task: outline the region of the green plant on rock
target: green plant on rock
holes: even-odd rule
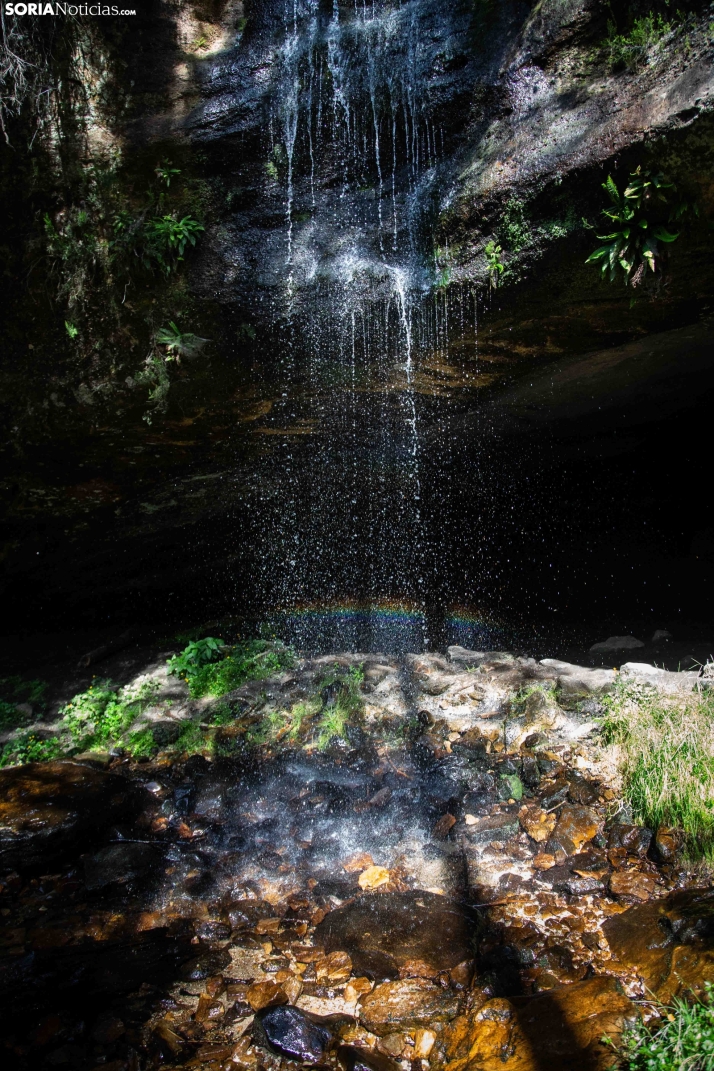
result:
[[[494,289],[498,286],[500,278],[506,268],[501,259],[503,251],[500,245],[491,240],[486,245],[484,249],[484,254],[486,258],[489,281],[490,286]]]
[[[148,220],[144,228],[144,242],[142,252],[143,261],[148,268],[155,262],[165,275],[169,275],[184,258],[184,254],[187,246],[195,246],[199,235],[206,228],[189,214],[180,219],[168,214]]]
[[[4,745],[0,758],[0,768],[11,766],[22,765],[32,762],[43,762],[62,757],[64,750],[60,741],[55,738],[43,739],[31,730]]]
[[[587,259],[586,263],[600,262],[602,274],[613,283],[619,276],[634,287],[641,282],[648,267],[653,274],[660,269],[664,252],[663,247],[677,240],[680,234],[671,232],[666,225],[682,218],[692,207],[687,202],[671,199],[677,188],[660,173],[639,167],[630,175],[630,182],[622,193],[610,175],[603,186],[612,204],[601,212],[615,225],[611,233],[597,236],[605,244],[597,248]]]
[[[531,227],[527,219],[525,206],[524,202],[517,198],[510,198],[505,207],[499,228],[501,238],[512,253],[517,253],[530,244],[532,238]]]
[[[148,424],[152,423],[154,414],[165,412],[168,406],[168,398],[171,382],[164,358],[152,352],[146,359],[144,366],[134,377],[134,383],[149,387],[148,400],[151,407],[141,418]]]
[[[660,1018],[652,1024],[637,1023],[624,1031],[620,1045],[615,1046],[618,1057],[617,1066],[625,1071],[714,1071],[714,987],[707,980],[701,997],[691,993],[689,999],[676,998],[670,1007],[660,1007]]]
[[[190,359],[197,356],[206,344],[208,340],[200,337],[190,332],[181,332],[174,321],[170,321],[167,327],[163,327],[156,332],[155,337],[156,343],[166,347],[167,353],[166,360],[175,360],[179,362],[182,357]]]
[[[125,735],[137,718],[155,701],[159,685],[152,681],[143,682],[138,686],[118,687],[108,680],[97,680],[89,689],[76,695],[61,711],[61,726],[64,731],[70,749],[82,750],[112,746],[125,742]]]
[[[182,677],[187,681],[192,699],[207,696],[221,697],[249,680],[261,680],[295,665],[295,656],[292,650],[278,641],[248,640],[232,646],[224,645],[218,658],[212,657],[201,664],[191,665],[187,664],[189,648],[195,649],[192,643],[179,655],[168,661],[170,672]],[[200,644],[205,641],[194,641]]]
[[[664,20],[660,14],[651,13],[635,20],[627,33],[618,33],[617,26],[613,20],[608,21],[608,32],[606,43],[610,65],[613,70],[619,70],[635,67],[646,62],[652,50],[672,28],[672,23]]]
[[[221,638],[209,636],[190,641],[181,653],[172,657],[167,663],[169,670],[173,675],[185,677],[203,667],[220,659],[226,651],[227,646]]]
[[[333,740],[343,738],[348,725],[361,714],[364,704],[361,691],[361,686],[364,680],[363,666],[353,666],[346,673],[340,668],[336,668],[334,672],[324,677],[320,683],[323,705],[321,714],[316,722],[313,744],[318,750],[325,750]]]

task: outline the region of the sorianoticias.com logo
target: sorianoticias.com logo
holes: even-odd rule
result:
[[[8,16],[111,16],[136,16],[136,11],[132,9],[122,9],[118,6],[94,3],[86,4],[71,4],[54,0],[53,2],[27,3],[23,2],[3,4],[4,14]]]

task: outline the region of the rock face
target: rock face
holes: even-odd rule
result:
[[[461,906],[445,897],[422,891],[412,891],[401,893],[381,893],[365,896],[330,913],[316,929],[315,940],[329,950],[349,949],[355,971],[372,973],[377,977],[395,977],[409,963],[423,965],[432,975],[454,967],[473,956],[472,936],[474,924]]]
[[[139,802],[136,791],[124,778],[73,762],[54,762],[45,764],[36,763],[0,772],[0,865],[9,868],[45,866],[57,855],[69,851],[82,837],[82,842],[96,830],[120,820],[138,809]]]
[[[590,1071],[605,1071],[613,1065],[613,1050],[602,1042],[604,1035],[616,1041],[626,1023],[637,1020],[637,1008],[625,997],[616,980],[607,978],[594,978],[587,981],[572,984],[532,998],[496,998],[488,1001],[472,1018],[460,1017],[448,1028],[445,1041],[446,1071],[540,1071],[543,1067],[553,1071],[571,1071],[575,1067],[586,1067]]]
[[[616,962],[632,969],[645,987],[664,1003],[691,988],[700,988],[705,980],[714,981],[714,893],[710,890],[693,890],[671,894],[664,898],[630,908],[626,911],[607,920],[602,928]]]

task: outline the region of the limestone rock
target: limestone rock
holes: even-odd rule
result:
[[[585,698],[609,692],[614,688],[617,676],[614,670],[604,669],[592,669],[575,665],[555,659],[543,659],[540,664],[552,669],[557,675],[559,694],[567,699]]]
[[[620,674],[625,679],[647,684],[660,692],[668,694],[689,693],[695,688],[700,678],[698,671],[671,672],[645,663],[627,662],[620,667]]]
[[[459,1004],[457,995],[452,990],[446,990],[425,979],[413,978],[386,982],[378,986],[362,1000],[360,1019],[370,1031],[380,1036],[393,1033],[395,1028],[428,1027],[435,1021],[452,1020],[457,1013]]]

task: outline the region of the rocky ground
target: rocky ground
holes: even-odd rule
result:
[[[602,1037],[617,1038],[626,1023],[713,977],[712,896],[703,874],[685,866],[675,830],[637,827],[620,797],[615,768],[598,738],[597,718],[618,671],[453,647],[446,656],[420,654],[397,661],[381,655],[343,654],[308,660],[266,680],[250,682],[219,700],[193,700],[162,663],[149,670],[164,688],[141,718],[164,731],[165,746],[149,761],[97,750],[66,761],[13,767],[0,773],[0,845],[2,936],[0,991],[7,1018],[3,1038],[8,1066],[123,1071],[156,1067],[289,1068],[293,1062],[389,1071],[553,1068],[608,1068],[615,1056]],[[232,710],[193,756],[171,750],[171,725],[191,719],[207,725],[217,702]],[[692,689],[696,676],[627,662],[618,672],[665,691]],[[344,718],[346,680],[359,680],[359,704]]]

